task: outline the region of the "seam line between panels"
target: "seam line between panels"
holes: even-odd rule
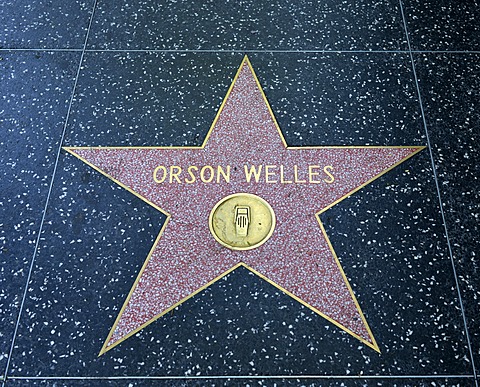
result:
[[[444,226],[444,231],[447,242],[448,250],[455,281],[459,303],[463,320],[465,334],[474,378],[477,387],[478,387],[478,384],[474,359],[468,328],[467,320],[463,303],[459,281],[457,275],[453,254],[453,250],[450,241],[445,213],[444,211],[435,163],[428,130],[419,83],[416,71],[415,64],[410,42],[402,0],[399,0],[406,37],[408,45],[412,69],[415,81],[424,128],[430,157],[440,209],[442,221]]]
[[[51,376],[16,376],[8,378],[11,380],[98,380],[206,380],[213,379],[217,380],[228,379],[235,379],[239,380],[246,379],[284,379],[288,380],[293,379],[320,379],[343,380],[364,380],[401,379],[475,379],[473,375],[461,375],[440,374],[436,375],[227,375],[183,376],[178,375],[164,376],[112,376],[108,377],[94,376],[59,376],[55,377]]]
[[[480,54],[480,50],[392,50],[340,50],[330,49],[332,50],[320,49],[290,50],[267,49],[263,50],[248,49],[244,50],[226,50],[204,49],[118,49],[102,49],[88,48],[84,49],[74,48],[0,48],[0,52],[70,52],[115,53],[201,53],[215,53],[219,54],[238,53],[284,53],[293,54],[297,53],[312,54],[331,54],[379,53],[391,54],[393,53],[400,54],[419,53],[442,54]]]
[[[79,60],[69,102],[58,147],[51,179],[50,182],[37,236],[35,243],[34,251],[32,256],[23,294],[21,301],[8,355],[7,361],[4,372],[4,381],[2,385],[4,385],[9,378],[8,373],[10,369],[11,358],[13,353],[21,318],[23,313],[25,301],[27,296],[29,285],[31,279],[36,257],[40,242],[47,211],[50,199],[63,144],[70,115],[74,97],[86,49],[88,38],[92,24],[94,15],[98,0],[95,0],[92,8],[83,46]],[[68,51],[81,51],[79,50],[65,50]],[[58,52],[62,50],[54,50]]]

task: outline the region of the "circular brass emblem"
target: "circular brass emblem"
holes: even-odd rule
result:
[[[274,231],[276,220],[273,210],[269,204],[263,199],[255,195],[246,193],[239,193],[227,196],[219,201],[213,208],[209,217],[209,224],[210,230],[215,239],[221,244],[233,250],[247,250],[256,248],[266,242],[270,237]]]

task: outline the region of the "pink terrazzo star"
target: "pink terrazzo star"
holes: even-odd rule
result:
[[[167,148],[163,147],[65,148],[71,153],[159,210],[169,216],[146,260],[100,353],[104,353],[237,267],[242,265],[271,283],[375,350],[379,349],[322,225],[317,215],[326,210],[421,150],[424,147],[287,147],[248,59],[245,57],[202,147]],[[275,212],[277,223],[272,236],[266,243],[252,250],[234,251],[219,244],[210,233],[208,222],[210,211],[223,197],[239,192],[250,193],[259,196],[268,202]],[[245,167],[268,166],[269,175],[261,174],[257,182],[253,177],[248,183],[245,174]],[[219,165],[225,170],[230,166],[229,182],[217,172]]]

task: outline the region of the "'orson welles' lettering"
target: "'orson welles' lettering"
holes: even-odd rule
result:
[[[166,166],[162,165],[157,166],[153,171],[153,178],[154,182],[160,184],[164,183],[177,184],[192,184],[196,182],[209,183],[230,183],[233,175],[234,179],[239,178],[248,183],[289,184],[318,184],[325,183],[330,184],[335,181],[334,172],[334,167],[330,165],[325,166],[315,165],[302,166],[266,165],[243,165],[243,168],[233,168],[229,165],[225,166],[215,166],[207,165],[201,166],[191,165],[187,167],[183,167],[175,165]]]

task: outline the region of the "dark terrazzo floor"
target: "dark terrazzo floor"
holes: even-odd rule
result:
[[[386,1],[266,2],[163,2],[23,1],[7,1],[0,9],[0,378],[6,386],[135,386],[154,385],[177,386],[231,385],[304,386],[477,386],[480,367],[479,155],[480,135],[480,4],[476,1],[458,3],[443,1]],[[238,269],[101,357],[97,354],[165,218],[160,213],[62,150],[59,146],[201,145],[245,52],[249,57],[289,145],[427,145],[425,150],[322,215],[322,220],[381,350],[380,355],[243,268]]]

